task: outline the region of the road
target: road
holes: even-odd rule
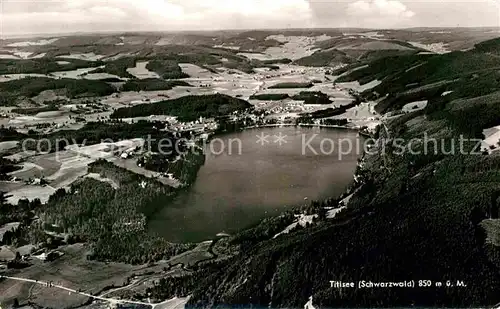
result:
[[[152,303],[148,303],[136,301],[122,299],[118,299],[108,298],[97,296],[82,292],[72,289],[59,285],[53,284],[49,282],[40,281],[31,279],[15,277],[12,277],[0,275],[0,279],[5,279],[25,282],[37,284],[49,288],[55,288],[63,290],[72,293],[77,294],[88,297],[93,299],[98,300],[109,302],[113,304],[132,304],[150,306],[154,309],[158,306],[161,306],[165,304],[165,302],[156,304]]]

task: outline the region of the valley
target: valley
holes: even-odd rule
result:
[[[498,151],[500,42],[497,33],[475,29],[411,30],[312,29],[308,30],[270,30],[172,35],[167,33],[107,34],[0,40],[0,304],[23,304],[24,308],[209,308],[238,306],[301,307],[308,304],[317,308],[370,306],[374,300],[378,306],[492,306],[499,302],[500,273],[498,237],[500,188]],[[410,290],[331,288],[330,283],[363,281],[462,280],[468,289],[414,289]],[[422,151],[424,134],[450,145],[460,136],[482,141],[480,155],[394,152],[399,142],[407,150],[417,139],[416,148]]]

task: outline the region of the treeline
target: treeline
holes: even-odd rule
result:
[[[181,121],[192,121],[196,120],[200,117],[209,118],[230,114],[234,112],[243,111],[252,107],[252,105],[246,101],[225,95],[218,94],[214,95],[192,96],[187,96],[176,99],[150,104],[142,104],[131,107],[120,108],[116,110],[111,114],[110,118],[128,118],[141,117],[153,115],[165,115],[176,116]]]
[[[280,89],[299,88],[310,88],[314,86],[314,84],[310,82],[306,82],[302,83],[298,82],[282,82],[284,83],[279,83],[269,87],[269,89]]]
[[[331,104],[332,102],[327,94],[324,93],[320,91],[312,92],[307,91],[303,91],[298,94],[293,96],[292,98],[293,100],[304,101],[304,104],[309,105],[324,105]]]
[[[3,157],[4,156],[0,156],[0,181],[7,181],[11,179],[11,178],[12,177],[7,174],[14,172],[14,171],[22,169],[21,167],[17,165],[12,161]]]
[[[342,115],[343,114],[348,110],[359,105],[359,102],[354,101],[352,103],[334,108],[329,108],[312,112],[310,113],[305,114],[302,116],[308,116],[314,119],[331,117],[336,116]]]
[[[283,100],[289,98],[289,95],[287,94],[256,94],[258,95],[253,95],[249,97],[249,99],[254,100],[265,100],[274,101]]]
[[[336,66],[340,64],[350,63],[354,60],[344,52],[337,50],[332,50],[330,51],[317,51],[310,56],[304,57],[294,61],[295,64],[303,66],[323,67],[330,66]]]
[[[12,128],[7,128],[6,129],[4,125],[0,126],[0,142],[11,141],[17,141],[26,138],[26,134],[21,133],[16,130]]]
[[[196,179],[197,173],[199,169],[205,162],[205,156],[203,149],[199,149],[198,146],[188,147],[178,144],[175,148],[175,152],[173,148],[171,154],[156,153],[141,157],[137,162],[139,164],[146,169],[152,171],[170,174],[173,174],[173,177],[186,185],[192,184]]]
[[[70,98],[74,98],[82,96],[104,96],[109,95],[115,92],[115,89],[107,83],[101,81],[80,79],[70,79],[66,78],[60,79],[55,79],[42,77],[38,78],[30,77],[0,83],[0,105],[11,105],[16,98],[20,96],[29,97],[33,97],[45,90],[52,90],[61,91],[62,93]]]
[[[165,90],[169,90],[176,86],[191,86],[187,83],[182,81],[166,81],[162,79],[150,78],[145,79],[135,79],[129,80],[122,86],[121,91],[137,91],[135,92],[143,91],[152,91]]]
[[[67,145],[79,144],[91,145],[100,143],[104,141],[117,141],[134,138],[142,138],[146,139],[149,137],[158,139],[151,145],[157,145],[159,138],[168,137],[162,130],[167,124],[159,122],[151,122],[142,120],[130,124],[121,121],[111,122],[90,122],[85,124],[81,129],[75,130],[63,130],[48,134],[36,134],[24,136],[23,141],[26,150],[37,150],[37,146],[40,151],[52,151],[63,150]],[[39,143],[37,142],[42,139],[49,142]]]
[[[28,108],[15,108],[10,111],[14,113],[26,115],[35,115],[39,113],[44,112],[57,111],[59,108],[58,104],[54,102],[52,102],[42,107]]]
[[[30,202],[26,200],[21,200],[17,206],[12,205],[8,203],[8,198],[11,196],[7,193],[0,190],[0,226],[10,222],[24,222],[25,220],[31,218],[28,213],[38,208],[41,204],[39,199],[36,199]]]
[[[34,199],[32,202],[25,199],[20,199],[17,205],[12,205],[8,203],[8,199],[9,195],[7,193],[0,191],[0,227],[8,223],[18,222],[19,226],[15,229],[10,231],[6,231],[0,244],[1,245],[21,246],[33,243],[37,243],[44,240],[38,230],[29,228],[35,217],[35,212],[39,210],[42,205],[39,199]]]
[[[106,73],[118,76],[124,78],[136,78],[127,71],[128,68],[135,68],[137,60],[135,57],[123,57],[118,59],[106,62],[104,68],[99,68],[89,73]]]
[[[96,67],[102,64],[99,62],[94,62],[76,59],[61,59],[47,58],[34,59],[21,59],[17,60],[7,59],[0,59],[0,74],[48,74],[52,72],[63,71],[69,71],[83,68]]]
[[[184,73],[176,61],[170,60],[155,59],[148,62],[146,66],[148,70],[156,73],[164,79],[177,79],[188,78],[189,76],[188,74]]]
[[[325,125],[329,125],[344,126],[348,124],[349,123],[347,119],[343,118],[344,119],[323,119],[321,120],[321,124]]]
[[[197,286],[202,278],[206,278],[225,266],[227,262],[220,262],[213,261],[204,263],[203,268],[193,267],[196,270],[192,273],[177,277],[168,277],[160,279],[155,285],[146,289],[146,293],[154,300],[160,302],[166,299],[171,299],[175,297],[186,297],[190,295],[192,290]]]
[[[414,101],[429,100],[431,106],[434,101],[441,101],[441,94],[446,91],[452,92],[445,98],[449,101],[461,98],[471,98],[489,94],[499,89],[500,83],[498,70],[494,69],[498,66],[498,60],[491,50],[495,49],[496,40],[480,43],[475,49],[465,52],[459,51],[441,55],[406,55],[394,56],[378,59],[372,62],[366,67],[351,72],[339,78],[338,82],[358,80],[362,85],[376,79],[383,83],[363,93],[366,98],[374,100],[383,99],[376,109],[381,113],[400,109],[404,105]]]

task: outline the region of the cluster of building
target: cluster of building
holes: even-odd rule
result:
[[[171,120],[167,126],[167,130],[174,132],[180,132],[191,131],[195,133],[201,133],[213,131],[217,129],[217,122],[213,119],[206,119],[201,116],[198,120],[189,122],[180,122],[175,119]]]

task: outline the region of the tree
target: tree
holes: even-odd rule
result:
[[[318,218],[321,222],[321,220],[325,220],[327,217],[327,212],[326,208],[322,207],[320,207],[318,211]]]
[[[8,199],[10,196],[11,195],[7,195],[7,193],[3,191],[0,191],[0,212],[1,212],[4,206],[9,205],[8,200]]]

